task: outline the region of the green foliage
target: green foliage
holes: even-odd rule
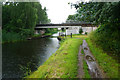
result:
[[[97,3],[91,3],[93,2],[88,3],[84,2],[86,3],[83,2],[81,3],[79,3],[77,9],[78,7],[77,12],[77,13],[73,15],[69,15],[67,19],[67,20],[71,20],[85,22],[93,22],[94,20],[94,16],[96,11],[95,7],[96,8]],[[72,5],[75,6],[77,5]]]
[[[120,41],[119,37],[120,31],[119,33],[120,27],[120,17],[119,13],[120,15],[120,9],[119,11],[120,6],[120,2],[92,2],[86,3],[88,2],[81,2],[83,3],[79,3],[77,9],[77,13],[73,15],[72,16],[72,17],[68,17],[68,20],[76,20],[78,21],[93,22],[95,24],[100,25],[100,26],[96,31],[92,33],[90,38],[93,42],[102,47],[103,50],[108,52],[110,54],[111,52],[114,56],[114,54],[118,55],[120,52]],[[73,19],[73,17],[76,17],[76,18]]]
[[[108,24],[104,25],[99,26],[99,28],[95,31],[90,34],[90,39],[95,43],[97,44],[95,45],[99,45],[104,51],[108,52],[108,54],[112,53],[112,54],[117,56],[118,54],[119,56],[120,49],[119,51],[120,46],[120,42],[119,35],[120,33],[118,29],[114,28],[109,28],[114,25]]]
[[[82,48],[81,53],[84,54],[84,50]]]
[[[81,28],[80,27],[79,33],[82,34],[83,33],[83,29]]]
[[[33,37],[40,37],[42,35],[40,34],[34,34]]]
[[[45,6],[43,10],[42,7],[42,5],[38,3],[35,3],[35,7],[37,8],[37,15],[38,17],[37,24],[42,23],[50,23],[50,18],[49,20],[46,12],[47,10]]]
[[[114,22],[115,24],[116,22],[119,23],[120,19],[120,15],[119,17],[120,12],[119,8],[120,6],[120,2],[108,2],[110,3],[106,2],[102,3],[104,2],[92,2],[86,3],[88,2],[83,2],[76,5],[80,6],[78,7],[77,8],[77,13],[73,15],[69,15],[67,20],[73,20],[80,21],[85,22],[83,21],[88,22],[94,22],[96,24],[101,24]]]
[[[32,36],[34,34],[34,30],[26,29],[21,29],[19,33],[20,35],[23,39],[27,37]]]
[[[24,75],[24,76],[28,76],[31,72],[29,63],[27,63],[27,67],[22,65],[19,65],[21,71],[23,71]]]
[[[44,30],[46,31],[44,32],[49,33],[55,33],[59,30],[56,28],[49,28]]]
[[[46,8],[42,9],[42,7],[40,3],[38,2],[6,2],[6,3],[2,5],[2,9],[3,7],[2,11],[3,15],[2,16],[2,26],[3,24],[2,29],[6,32],[2,35],[6,37],[7,38],[3,38],[4,40],[2,41],[15,40],[19,40],[15,38],[13,39],[12,40],[10,35],[12,35],[12,34],[16,36],[18,36],[19,35],[21,39],[24,39],[33,35],[34,33],[34,27],[35,27],[37,23],[47,23],[51,21],[49,20],[46,12]]]
[[[2,42],[12,42],[10,41],[14,42],[20,40],[21,40],[21,36],[17,33],[13,32],[7,32],[4,30],[2,30]]]
[[[67,19],[68,20],[75,20],[76,19],[74,15],[69,15]]]
[[[87,32],[85,32],[85,35],[87,35]]]
[[[119,76],[119,64],[118,60],[113,59],[113,58],[103,51],[103,49],[100,49],[102,48],[98,46],[88,38],[87,40],[86,38],[86,40],[91,51],[98,63],[100,67],[104,72],[103,72],[105,77],[110,78],[118,78]]]
[[[91,78],[91,77],[88,71],[88,66],[85,60],[83,60],[83,64],[84,74],[84,78]]]
[[[120,6],[120,2],[112,2],[110,3],[98,3],[96,7],[97,11],[95,15],[95,19],[96,23],[101,24],[112,23],[116,23],[114,24],[119,23],[120,18],[119,14],[120,14],[119,8]]]

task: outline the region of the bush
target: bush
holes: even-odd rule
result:
[[[79,33],[82,34],[83,32],[82,28],[80,28]]]
[[[17,41],[21,39],[21,37],[18,33],[12,32],[7,32],[4,30],[2,30],[2,40],[3,44],[5,42],[12,42]]]
[[[32,36],[34,32],[35,31],[33,31],[29,29],[22,29],[19,33],[13,32],[14,31],[9,32],[5,30],[2,30],[2,43],[9,42],[16,42],[14,41],[24,40],[28,37]]]
[[[34,35],[34,30],[28,29],[21,29],[20,33],[19,34],[21,35],[22,39],[24,39],[33,35]]]
[[[116,28],[112,26],[114,25],[110,24],[105,24],[100,26],[99,26],[97,30],[92,32],[92,34],[91,32],[89,36],[93,43],[95,43],[95,44],[100,46],[103,50],[109,53],[115,54],[118,55],[120,51],[119,47],[120,48],[119,32],[120,31]]]
[[[87,32],[85,32],[85,35],[87,35]]]

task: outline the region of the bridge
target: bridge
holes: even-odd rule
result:
[[[89,22],[85,23],[87,22],[82,22],[80,23],[68,23],[54,24],[37,24],[35,28],[35,30],[38,30],[42,28],[66,28],[76,26],[89,27],[94,27],[98,26]]]

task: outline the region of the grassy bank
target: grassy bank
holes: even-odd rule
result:
[[[23,34],[25,35],[21,36],[20,33],[11,32],[7,32],[3,31],[2,34],[2,44],[7,43],[14,43],[15,42],[27,40],[27,38],[31,38],[29,37],[35,38],[43,36],[40,34],[34,34],[30,36]],[[57,31],[53,31],[55,32],[51,32],[43,34],[45,36],[50,35],[54,35],[52,34],[57,33]]]
[[[86,39],[86,40],[91,51],[93,55],[98,63],[99,66],[104,74],[105,77],[108,78],[118,78],[118,67],[119,65],[117,61],[113,58],[104,52],[103,49],[98,46],[96,47],[95,43],[94,43],[89,39],[87,35],[73,35],[73,38],[69,38],[69,36],[66,36],[68,37],[64,39],[66,40],[61,43],[61,47],[46,61],[43,65],[38,68],[38,70],[32,73],[28,76],[26,77],[29,78],[76,78],[78,73],[77,70],[78,72],[78,55],[79,47],[82,43],[82,40],[80,39]],[[90,76],[88,72],[88,67],[85,61],[83,59],[84,74],[84,78],[90,78]],[[82,51],[82,54],[84,54],[84,51]]]
[[[75,34],[74,35],[73,33],[72,38],[78,38],[83,39],[87,39],[89,37],[87,35]],[[67,35],[67,38],[71,38],[71,35]]]
[[[118,70],[119,67],[117,66],[119,66],[118,61],[117,61],[107,54],[105,53],[104,52],[99,46],[95,47],[97,46],[93,43],[92,42],[89,38],[85,40],[87,41],[89,48],[90,46],[90,49],[92,53],[96,59],[100,67],[103,71],[105,75],[105,77],[110,78],[118,78],[118,73],[119,75]]]
[[[69,38],[71,39],[66,39],[62,44],[61,42],[61,47],[56,51],[57,52],[53,54],[43,65],[38,68],[38,70],[30,74],[32,75],[28,76],[26,77],[28,78],[75,78],[77,77],[78,61],[78,57],[77,59],[78,55],[79,47],[82,43],[82,40],[81,39]]]

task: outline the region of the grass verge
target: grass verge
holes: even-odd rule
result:
[[[87,35],[75,34],[74,35],[73,33],[72,38],[76,38],[87,39],[89,37]],[[70,38],[72,36],[68,35],[67,34],[67,38]]]
[[[78,55],[79,47],[82,43],[82,40],[81,39],[69,38],[71,39],[66,39],[61,45],[61,47],[55,52],[57,53],[55,53],[42,65],[38,68],[38,70],[32,73],[30,73],[32,74],[26,77],[28,78],[76,78],[78,73],[77,70],[78,72],[78,57],[77,59]]]
[[[84,78],[91,78],[91,77],[88,71],[88,66],[85,60],[83,60],[83,64],[84,74]]]
[[[92,53],[96,59],[100,67],[103,71],[105,75],[105,77],[110,78],[118,78],[118,73],[119,75],[118,71],[119,65],[118,61],[115,60],[110,56],[105,53],[104,52],[100,47],[96,47],[96,45],[92,43],[90,39],[89,38],[87,39],[86,40],[90,49]]]
[[[84,50],[82,48],[81,52],[84,56]]]

